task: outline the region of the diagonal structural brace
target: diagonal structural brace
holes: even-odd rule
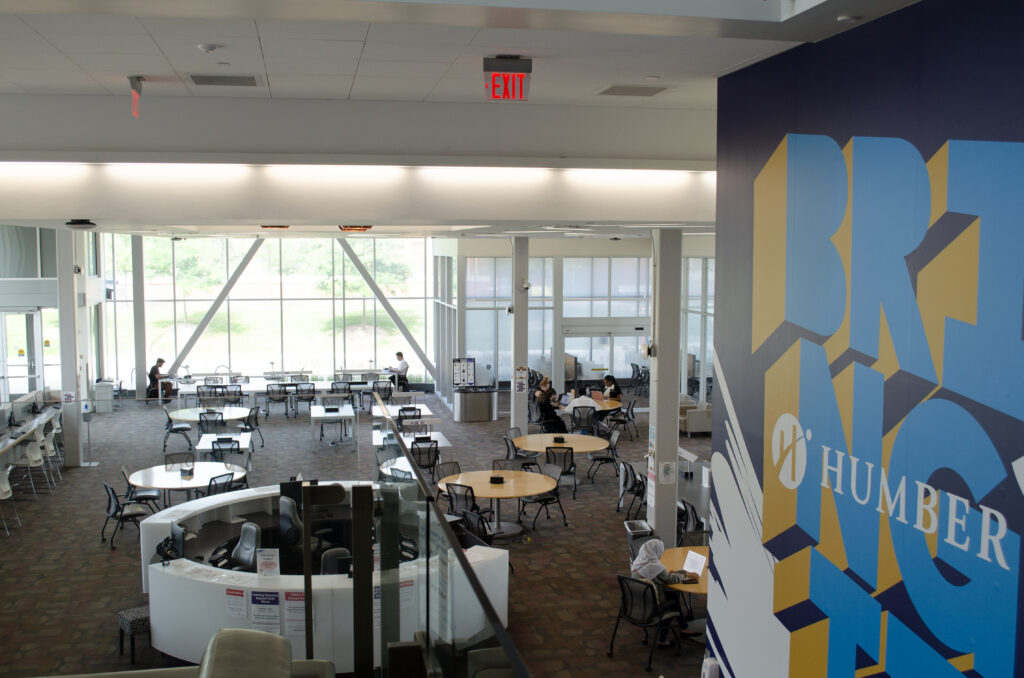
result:
[[[440,384],[440,380],[435,365],[430,361],[375,281],[352,248],[344,238],[337,238],[338,242],[379,302],[401,333],[408,344],[430,374],[436,384]]]
[[[206,329],[214,316],[263,243],[263,239],[256,239],[242,259],[193,333],[168,370],[168,374],[175,374]]]

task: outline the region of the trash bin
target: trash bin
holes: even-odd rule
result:
[[[624,522],[624,526],[627,532],[627,537],[631,539],[644,536],[649,536],[654,532],[646,521],[642,520],[628,520]]]
[[[454,422],[484,422],[497,420],[497,389],[493,387],[486,387],[469,386],[456,388],[454,394]]]

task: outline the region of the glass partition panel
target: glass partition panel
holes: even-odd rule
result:
[[[37,229],[28,227],[5,225],[0,225],[0,278],[35,278],[38,274]]]
[[[57,277],[55,230],[46,228],[39,228],[40,262],[41,266],[40,277],[47,278],[53,278]]]

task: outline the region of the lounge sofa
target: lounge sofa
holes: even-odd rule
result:
[[[688,403],[684,410],[684,405],[681,400],[680,406],[679,429],[681,433],[685,433],[690,437],[694,433],[711,433],[711,408],[709,403],[699,403],[693,402],[692,405]]]
[[[333,662],[324,660],[291,660],[291,643],[283,637],[264,632],[242,629],[221,629],[210,641],[199,666],[88,674],[81,674],[76,678],[234,678],[243,676],[247,678],[335,678],[335,669]]]

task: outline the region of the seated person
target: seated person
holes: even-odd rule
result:
[[[407,375],[409,367],[408,362],[404,360],[404,356],[402,352],[396,352],[396,358],[399,360],[396,366],[387,366],[386,371],[393,375],[389,378],[395,385],[399,389],[404,385],[408,384]]]
[[[534,396],[536,402],[540,410],[542,419],[548,419],[553,417],[557,417],[554,408],[557,395],[556,391],[551,387],[551,383],[549,377],[543,377]]]
[[[621,400],[622,393],[614,376],[609,374],[604,377],[603,381],[604,385],[603,394],[605,400]]]
[[[652,580],[658,589],[658,597],[664,611],[680,611],[679,619],[681,627],[685,629],[687,624],[680,603],[678,591],[666,587],[672,584],[685,583],[694,581],[697,577],[692,573],[684,573],[668,572],[666,567],[659,561],[665,550],[664,543],[659,539],[651,539],[641,545],[636,557],[630,565],[631,577]],[[669,630],[667,627],[662,629],[657,640],[660,647],[670,644],[667,640]],[[699,633],[682,631],[683,635],[699,635]]]
[[[572,396],[569,403],[563,407],[563,411],[567,413],[571,416],[575,408],[579,406],[585,406],[594,408],[595,412],[599,409],[597,402],[588,396],[582,395],[577,397],[575,394],[575,388],[569,392]]]
[[[165,363],[164,359],[158,358],[154,366],[152,366],[148,373],[149,385],[149,389],[155,393],[157,392],[159,386],[161,402],[169,402],[171,397],[172,386],[170,382],[163,382],[161,385],[160,380],[169,376],[169,375],[161,373],[160,369]]]

